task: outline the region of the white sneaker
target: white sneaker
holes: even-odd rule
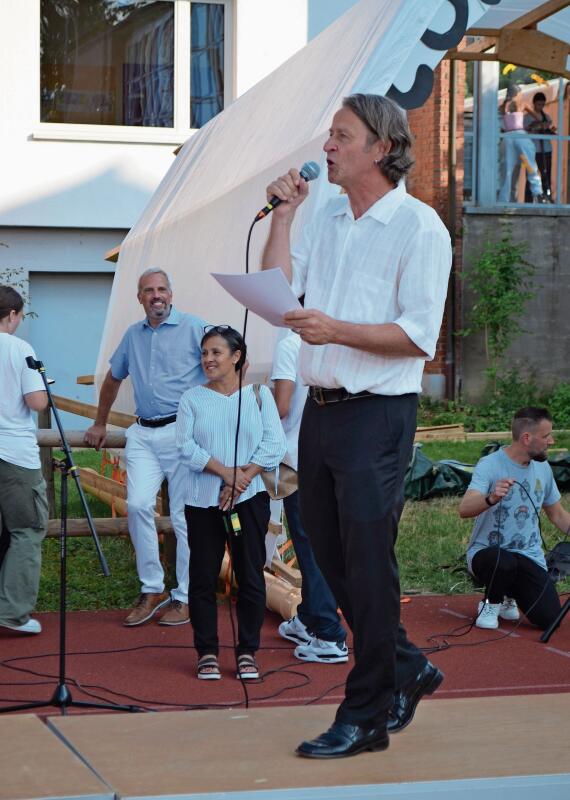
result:
[[[0,622],[0,627],[4,627],[21,633],[30,634],[39,634],[42,629],[40,622],[34,619],[30,618],[27,623],[18,626]]]
[[[503,602],[500,606],[499,612],[499,616],[503,619],[513,621],[519,620],[520,616],[516,601],[512,598],[504,596]]]
[[[303,645],[311,643],[311,635],[306,627],[297,616],[295,616],[280,624],[278,630],[279,634],[284,638],[294,642],[298,645]]]
[[[478,609],[478,615],[475,622],[475,625],[480,628],[487,629],[497,629],[499,626],[498,617],[501,604],[493,604],[486,601],[484,602],[479,602]]]
[[[295,657],[303,661],[327,663],[344,663],[348,661],[348,648],[345,642],[328,641],[313,637],[308,644],[300,645],[294,649],[294,653]]]

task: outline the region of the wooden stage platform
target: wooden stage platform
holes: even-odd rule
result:
[[[570,793],[570,693],[434,700],[420,704],[412,726],[392,738],[387,752],[365,753],[345,760],[319,761],[297,758],[293,750],[301,739],[316,736],[330,724],[333,711],[331,705],[135,714],[98,714],[49,717],[45,723],[31,714],[0,717],[0,800],[108,800],[141,798],[223,800],[344,800],[362,798],[443,798],[467,800],[568,800]]]

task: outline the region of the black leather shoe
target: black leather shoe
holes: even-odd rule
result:
[[[310,758],[337,758],[351,756],[367,750],[372,751],[378,751],[386,749],[389,744],[389,739],[385,728],[378,728],[366,729],[356,725],[338,722],[334,722],[329,729],[314,740],[302,742],[295,752],[299,755]]]
[[[440,670],[428,661],[424,667],[418,674],[414,682],[407,687],[396,692],[394,704],[388,716],[387,729],[389,733],[395,733],[401,731],[412,721],[417,705],[424,695],[433,694],[443,681],[444,675]]]

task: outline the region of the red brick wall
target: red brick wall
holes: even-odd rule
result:
[[[449,61],[443,61],[435,71],[433,92],[425,105],[409,112],[409,122],[415,138],[414,155],[416,162],[408,182],[408,191],[434,208],[448,227],[450,227],[448,190],[449,182],[448,168],[450,77],[451,66]],[[456,214],[453,225],[456,235],[454,270],[456,274],[460,267],[461,247],[460,237],[463,190],[463,102],[465,87],[465,66],[463,62],[457,62],[457,96],[456,100],[457,124]],[[448,326],[450,322],[451,311],[449,304],[445,314],[434,360],[426,364],[426,373],[447,375],[446,395],[453,396],[454,392],[451,377],[451,365],[448,356]],[[453,350],[457,351],[457,343],[454,336],[452,343]]]

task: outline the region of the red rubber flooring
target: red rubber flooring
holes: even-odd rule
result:
[[[74,699],[136,704],[152,710],[244,706],[245,697],[241,685],[236,681],[229,613],[226,605],[219,607],[222,681],[198,681],[195,676],[196,655],[191,645],[191,626],[168,628],[152,622],[136,628],[123,627],[124,611],[72,612],[67,616],[67,645],[66,682]],[[523,622],[517,625],[503,621],[499,631],[484,631],[474,628],[462,637],[452,636],[452,630],[469,623],[480,596],[418,596],[402,604],[402,618],[411,638],[421,647],[433,647],[432,635],[439,634],[435,643],[453,645],[428,656],[447,675],[437,698],[471,697],[534,693],[570,692],[570,613],[546,645],[539,642],[540,632]],[[267,611],[258,658],[263,675],[262,681],[247,683],[250,707],[340,702],[349,665],[302,664],[291,655],[294,647],[277,635],[278,616]],[[38,615],[44,628],[40,636],[25,636],[0,629],[0,707],[36,700],[48,700],[53,696],[58,674],[59,615],[51,613]],[[54,706],[36,710],[39,714],[54,714]]]

